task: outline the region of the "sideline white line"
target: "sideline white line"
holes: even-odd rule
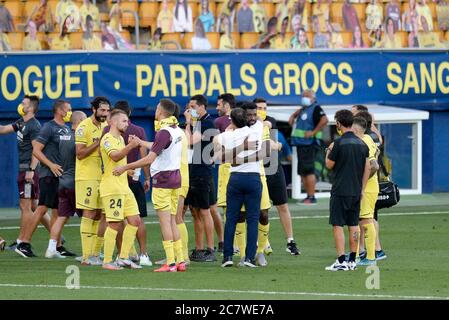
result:
[[[369,298],[384,299],[388,298],[393,299],[407,299],[430,300],[449,300],[449,297],[429,296],[413,296],[391,295],[380,294],[380,295],[334,293],[304,292],[269,291],[245,290],[235,290],[213,289],[194,289],[172,288],[159,288],[137,287],[123,287],[101,286],[80,286],[80,289],[95,289],[108,290],[153,291],[185,292],[192,293],[190,292],[207,293],[233,293],[250,294],[273,295],[282,295],[287,296],[291,295],[296,296],[318,296],[341,297],[364,298]],[[56,288],[67,289],[67,287],[62,285],[41,285],[19,284],[0,284],[0,287],[13,287],[36,288]]]
[[[449,211],[431,211],[427,212],[406,212],[390,213],[382,214],[381,216],[382,218],[390,216],[397,216],[430,215],[438,215],[449,214]],[[293,220],[300,219],[318,219],[329,218],[329,215],[316,215],[312,216],[293,216],[292,218]],[[0,230],[14,230],[19,229],[19,226],[12,226],[8,227],[0,227]],[[159,221],[146,221],[145,223],[146,225],[153,224],[159,224]],[[81,224],[68,224],[64,227],[79,227]],[[268,218],[271,220],[278,220],[281,219],[277,216]],[[191,223],[191,220],[186,220],[185,223]],[[39,224],[38,228],[43,228],[43,226]]]

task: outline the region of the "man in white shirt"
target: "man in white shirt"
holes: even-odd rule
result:
[[[227,190],[227,209],[224,240],[224,256],[222,267],[229,267],[233,265],[232,259],[234,236],[242,205],[245,205],[246,211],[247,233],[247,241],[244,264],[245,266],[252,267],[256,266],[255,258],[257,246],[258,230],[258,222],[260,214],[260,206],[262,190],[262,186],[260,178],[260,162],[250,159],[253,155],[257,159],[257,154],[262,144],[263,123],[258,120],[249,128],[247,125],[247,114],[254,112],[254,117],[256,117],[256,108],[244,110],[240,108],[235,108],[231,113],[231,121],[236,130],[230,131],[226,131],[218,136],[216,142],[223,147],[225,160],[232,163],[231,172]],[[257,146],[256,150],[245,150],[241,147],[245,144],[245,140]]]

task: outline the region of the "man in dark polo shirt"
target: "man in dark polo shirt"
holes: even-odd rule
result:
[[[210,206],[216,204],[216,198],[213,180],[213,167],[212,158],[213,146],[212,141],[214,136],[218,134],[218,130],[214,126],[213,120],[206,110],[207,106],[207,99],[201,95],[195,95],[190,99],[189,108],[184,114],[186,121],[186,129],[185,131],[189,144],[193,149],[192,163],[189,168],[190,186],[188,197],[188,202],[192,208],[192,214],[195,220],[203,222],[206,236],[207,247],[204,251],[203,239],[196,236],[196,248],[191,257],[192,261],[215,261],[214,246],[214,223],[210,211]],[[192,117],[197,119],[192,132]]]
[[[341,130],[342,136],[329,146],[326,153],[326,167],[333,171],[333,179],[330,202],[330,215],[329,222],[333,227],[333,231],[337,256],[337,260],[331,265],[325,268],[327,271],[341,271],[356,270],[356,265],[355,261],[358,242],[358,229],[361,197],[369,177],[370,173],[369,150],[366,144],[351,131],[351,127],[353,122],[353,116],[350,110],[339,110],[335,115],[337,129]],[[349,229],[349,234],[350,254],[348,263],[345,259],[345,244],[343,228],[346,224]]]
[[[140,182],[140,175],[141,171],[140,168],[135,171],[133,176],[128,176],[128,184],[135,197],[138,205],[140,218],[142,220],[140,224],[136,235],[139,245],[140,250],[139,263],[142,266],[152,266],[152,263],[147,252],[146,242],[147,236],[146,231],[146,227],[142,218],[147,217],[147,205],[145,193],[149,191],[150,187],[150,174],[148,166],[144,166],[142,170],[145,176],[144,185]],[[129,125],[123,136],[126,145],[128,144],[130,136],[135,136],[146,142],[147,138],[144,128],[133,124],[128,120]],[[127,163],[131,163],[143,158],[147,155],[147,150],[145,147],[141,146],[130,151],[127,156]],[[131,107],[127,101],[122,100],[116,102],[113,108],[122,110],[130,117],[132,111]],[[110,126],[106,126],[104,133],[109,132]]]
[[[62,174],[62,170],[59,149],[59,143],[62,136],[66,136],[70,129],[64,124],[70,121],[71,113],[71,106],[69,102],[62,100],[57,100],[53,106],[53,110],[54,118],[42,127],[37,138],[32,141],[33,147],[33,155],[40,161],[39,178],[39,186],[40,192],[38,206],[34,213],[29,225],[26,229],[23,242],[18,245],[15,252],[26,258],[34,255],[31,249],[31,238],[40,220],[47,212],[49,208],[52,209],[52,217],[57,218],[58,202],[58,190],[59,178]]]
[[[74,111],[71,117],[71,130],[65,135],[60,137],[59,150],[63,172],[59,179],[58,202],[58,217],[52,226],[51,230],[49,243],[45,255],[46,258],[64,258],[68,256],[76,256],[64,248],[63,246],[57,247],[58,241],[62,233],[62,229],[71,216],[72,217],[76,212],[80,218],[82,215],[82,209],[76,209],[75,188],[75,172],[76,156],[75,137],[74,133],[80,122],[88,117],[86,115],[83,111]]]
[[[36,96],[29,96],[25,95],[22,101],[18,108],[18,112],[21,118],[14,123],[0,127],[0,134],[7,134],[16,132],[17,138],[19,165],[19,171],[17,179],[19,194],[19,204],[21,212],[21,221],[19,234],[17,240],[8,247],[9,250],[15,250],[18,244],[23,241],[25,227],[29,225],[29,222],[32,217],[33,213],[37,206],[37,201],[39,198],[39,175],[36,171],[39,162],[36,158],[32,156],[32,140],[36,139],[41,128],[39,121],[35,117],[39,108],[39,98]],[[50,220],[47,214],[41,219],[41,223],[50,231]]]

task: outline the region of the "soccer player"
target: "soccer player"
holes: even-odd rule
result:
[[[214,122],[214,126],[222,133],[228,128],[231,123],[230,113],[232,109],[235,108],[236,103],[235,98],[232,94],[228,93],[218,95],[217,104],[217,109],[219,116]],[[217,202],[217,207],[223,208],[224,217],[226,217],[226,190],[230,175],[230,163],[220,163],[218,171],[218,179]],[[218,252],[222,251],[223,248],[220,248],[220,242],[219,244]]]
[[[176,221],[177,206],[181,184],[181,178],[180,171],[182,155],[182,131],[177,125],[173,123],[172,117],[176,110],[176,106],[174,102],[168,99],[161,99],[157,107],[155,117],[160,122],[160,129],[156,135],[149,154],[144,158],[130,164],[117,166],[114,171],[114,175],[119,175],[126,171],[149,165],[153,183],[152,196],[152,201],[159,218],[163,240],[162,244],[166,254],[166,263],[160,268],[155,270],[155,272],[173,272],[186,270],[186,264],[184,258],[182,243]]]
[[[106,122],[107,117],[110,111],[110,103],[108,99],[104,97],[96,97],[91,103],[92,115],[80,123],[75,133],[76,151],[76,164],[75,179],[76,201],[76,208],[84,211],[81,220],[80,230],[82,250],[82,265],[102,265],[98,255],[104,241],[104,237],[97,237],[101,216],[101,210],[102,206],[99,193],[99,186],[101,179],[102,173],[101,169],[102,165],[99,150],[100,141]]]
[[[128,126],[128,117],[127,113],[119,109],[115,109],[110,114],[110,131],[103,136],[100,142],[101,159],[104,167],[99,189],[102,203],[108,225],[104,235],[104,253],[103,268],[109,270],[119,270],[125,267],[133,269],[139,269],[143,267],[136,264],[129,259],[129,252],[135,241],[137,231],[141,222],[138,206],[135,198],[128,184],[126,170],[118,174],[113,169],[119,166],[125,166],[127,162],[126,158],[128,153],[140,145],[140,139],[135,136],[130,136],[130,140],[126,147],[122,135],[125,133]],[[113,255],[116,244],[116,240],[118,232],[125,219],[128,220],[123,232],[121,249],[118,258],[113,263]]]
[[[37,206],[37,201],[39,198],[39,176],[36,170],[39,162],[32,154],[32,141],[38,136],[41,126],[36,117],[39,107],[39,98],[36,96],[29,96],[25,95],[18,107],[18,112],[21,118],[12,124],[4,126],[0,125],[0,134],[7,134],[16,132],[19,158],[19,170],[17,179],[19,194],[19,205],[21,213],[20,231],[17,240],[12,243],[7,249],[15,251],[17,244],[22,243],[25,229],[28,225],[33,213]],[[50,232],[50,218],[46,213],[40,221]]]
[[[61,236],[62,230],[67,221],[76,213],[80,216],[82,215],[82,210],[76,210],[75,191],[75,165],[76,161],[75,140],[75,132],[80,122],[87,118],[83,111],[74,111],[71,117],[71,131],[66,135],[60,137],[59,152],[61,158],[62,174],[59,178],[58,205],[58,217],[52,226],[51,230],[49,243],[45,255],[46,258],[64,258],[69,255],[61,255],[61,251],[69,252],[63,247],[57,249],[58,240]]]
[[[256,263],[255,258],[257,249],[258,231],[257,222],[260,217],[260,211],[262,188],[260,172],[261,167],[259,161],[254,161],[250,162],[244,161],[244,157],[256,153],[256,150],[246,151],[238,151],[240,145],[246,140],[262,144],[261,141],[263,130],[263,125],[261,121],[255,121],[251,130],[247,125],[247,118],[246,111],[241,108],[236,108],[231,111],[231,117],[235,130],[225,132],[219,135],[217,139],[219,144],[225,147],[225,161],[234,163],[230,168],[231,174],[228,184],[227,193],[227,215],[225,227],[224,248],[224,257],[222,263],[222,267],[228,267],[233,266],[233,247],[234,237],[242,206],[245,205],[246,210],[247,232],[247,244],[245,250],[245,257],[241,264],[243,266],[256,267]],[[226,155],[230,151],[238,156],[230,160]],[[256,107],[247,110],[253,113],[252,119],[256,117]]]
[[[186,121],[186,127],[185,131],[189,144],[193,149],[193,156],[189,174],[190,182],[190,186],[188,198],[192,209],[192,215],[199,225],[201,220],[204,225],[204,229],[206,236],[207,247],[204,251],[202,233],[195,231],[196,245],[196,251],[191,255],[190,259],[196,261],[216,261],[214,250],[214,223],[210,211],[210,206],[216,203],[216,198],[212,172],[213,165],[211,160],[212,142],[213,138],[217,133],[210,115],[206,110],[207,104],[207,99],[202,95],[196,95],[190,98],[190,107],[184,114]],[[197,119],[196,123],[192,131],[191,127],[193,118]],[[210,148],[209,153],[206,151]]]
[[[360,212],[360,239],[363,235],[366,245],[366,257],[361,258],[358,265],[376,265],[375,254],[376,232],[374,224],[374,212],[379,190],[379,186],[377,176],[377,171],[379,167],[377,163],[378,149],[375,143],[371,137],[365,133],[367,126],[367,121],[362,117],[355,115],[352,128],[356,136],[363,140],[369,149],[369,158],[371,170],[370,173],[370,177],[363,191],[363,197],[361,201]]]
[[[328,271],[341,271],[356,270],[356,265],[355,261],[358,242],[358,228],[361,196],[369,177],[370,172],[369,151],[365,143],[360,139],[350,130],[353,122],[353,114],[348,110],[339,110],[335,115],[337,129],[343,133],[341,137],[333,142],[326,151],[326,167],[334,172],[334,181],[332,185],[330,204],[330,215],[329,222],[333,227],[333,232],[337,255],[337,260],[331,265],[324,269]],[[350,250],[349,261],[346,263],[345,254],[345,238],[343,228],[346,224],[349,229],[349,238]]]
[[[274,206],[276,206],[283,228],[287,238],[287,242],[286,251],[292,255],[299,255],[300,253],[294,241],[291,214],[288,205],[287,187],[285,180],[285,175],[277,152],[275,153],[277,163],[275,168],[270,168],[270,163],[265,164],[265,171],[272,170],[276,172],[266,172],[266,176],[269,194]],[[265,99],[261,98],[257,98],[253,101],[257,106],[257,114],[262,121],[269,121],[272,125],[271,129],[277,129],[276,121],[273,117],[267,116],[267,104]],[[270,144],[272,150],[278,151],[282,148],[282,144],[276,142],[271,139]]]
[[[24,234],[23,242],[18,245],[15,251],[24,257],[30,257],[34,255],[31,249],[31,243],[32,236],[40,220],[47,212],[50,207],[52,210],[52,216],[57,217],[58,203],[58,190],[59,178],[62,174],[62,170],[59,149],[59,143],[61,140],[61,136],[65,136],[69,133],[69,129],[64,123],[70,121],[71,113],[71,106],[69,102],[62,100],[57,100],[53,106],[53,112],[54,118],[42,127],[36,139],[32,141],[33,149],[33,155],[39,160],[41,165],[39,171],[39,199],[38,206],[35,211]],[[58,247],[62,245],[59,238],[58,240]]]
[[[152,266],[152,263],[147,252],[146,242],[147,236],[146,231],[146,227],[144,223],[143,218],[147,216],[146,198],[144,194],[150,190],[150,176],[148,167],[143,167],[145,179],[143,187],[139,179],[140,175],[140,171],[135,171],[133,176],[128,175],[128,183],[130,188],[133,193],[139,208],[139,215],[141,219],[137,233],[137,239],[139,244],[140,252],[138,259],[133,258],[134,262],[138,261],[141,266]],[[129,141],[129,137],[133,135],[143,141],[147,140],[145,130],[141,127],[134,124],[129,120],[129,124],[123,136],[126,145]],[[127,163],[135,162],[140,158],[147,156],[147,149],[143,146],[130,151],[127,156]],[[131,114],[131,107],[127,101],[122,100],[115,103],[114,109],[119,109],[125,111],[129,118]],[[104,133],[109,132],[109,126],[105,128]],[[135,250],[132,246],[132,251]]]

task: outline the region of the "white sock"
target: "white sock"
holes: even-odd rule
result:
[[[22,243],[22,241],[18,239],[16,241],[17,245],[18,244]]]
[[[291,237],[287,239],[288,244],[289,243],[294,241],[294,239],[295,238]]]
[[[48,250],[53,252],[56,251],[57,241],[57,240],[50,239],[49,241]]]

